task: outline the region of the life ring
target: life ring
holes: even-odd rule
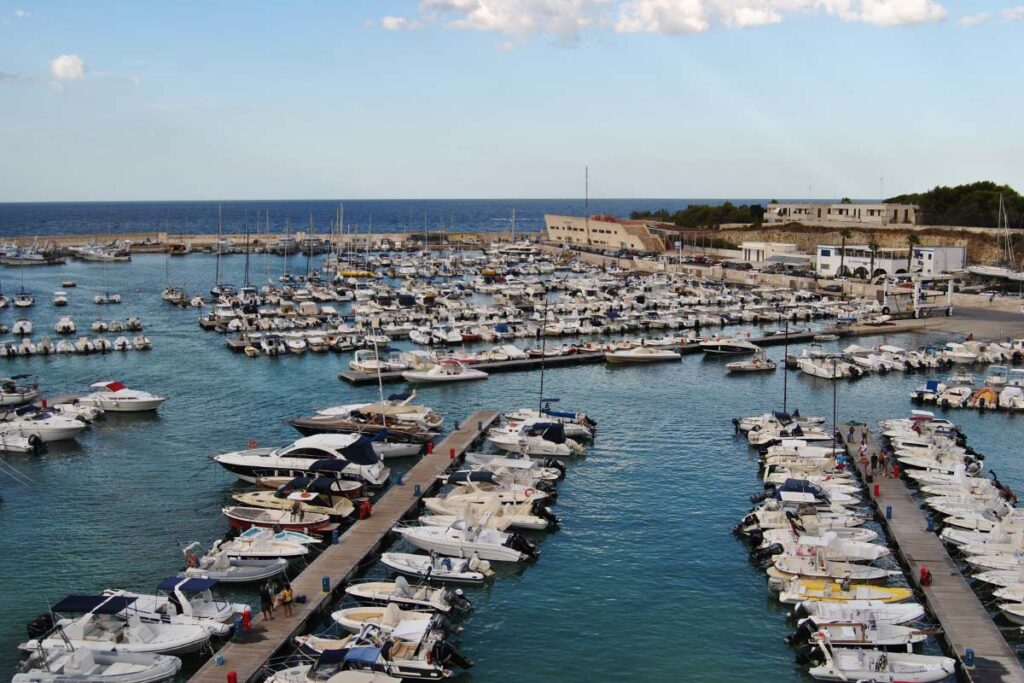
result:
[[[526,490],[525,488],[524,495],[527,497],[532,497],[535,492],[535,489],[531,488],[527,488]]]
[[[189,551],[186,555],[187,566],[195,568],[199,566],[199,559],[197,555],[193,552]]]
[[[250,449],[254,449],[258,448],[258,442],[254,439],[249,439],[247,443],[248,448]]]

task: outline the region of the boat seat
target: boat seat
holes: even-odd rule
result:
[[[138,672],[140,666],[127,662],[116,662],[106,667],[102,674],[105,676],[113,676],[124,675]]]
[[[67,675],[81,675],[86,676],[94,673],[98,671],[100,667],[95,660],[91,651],[84,648],[73,651],[64,667],[64,673]]]
[[[399,625],[401,618],[401,613],[398,607],[393,604],[389,604],[384,611],[380,622],[386,626],[393,627]]]

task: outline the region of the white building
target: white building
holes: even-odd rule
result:
[[[832,277],[844,274],[862,278],[889,275],[916,273],[927,276],[960,271],[965,268],[965,246],[942,247],[914,247],[912,256],[909,248],[879,248],[873,253],[867,245],[846,245],[844,255],[841,245],[818,245],[815,270],[821,276]],[[846,272],[840,274],[840,266]]]
[[[796,222],[805,225],[816,225],[842,227],[877,227],[891,225],[917,224],[918,220],[919,207],[915,205],[876,203],[842,203],[836,204],[816,203],[769,204],[764,215],[764,223],[769,226]]]
[[[652,234],[643,221],[619,221],[609,216],[599,216],[590,218],[554,215],[545,215],[547,237],[551,241],[563,244],[574,244],[610,250],[626,249],[661,254],[664,250],[664,244],[660,238]]]
[[[740,246],[742,253],[742,260],[751,263],[759,263],[768,261],[771,257],[785,255],[792,256],[798,254],[797,245],[788,243],[762,242],[743,242]]]

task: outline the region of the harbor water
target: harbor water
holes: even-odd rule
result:
[[[563,526],[541,539],[541,559],[484,588],[467,590],[475,606],[460,637],[462,651],[476,664],[457,680],[496,683],[516,681],[788,681],[806,677],[783,638],[793,629],[743,545],[729,531],[749,508],[748,496],[761,489],[753,453],[732,432],[731,418],[783,407],[783,373],[727,377],[721,362],[692,355],[678,363],[645,367],[592,365],[548,370],[543,393],[598,420],[598,438],[585,457],[571,464],[555,507]],[[250,359],[227,351],[221,335],[198,328],[199,311],[174,308],[160,301],[166,270],[191,293],[207,292],[214,281],[214,256],[194,255],[178,259],[143,255],[126,264],[69,263],[63,267],[0,271],[4,291],[10,295],[23,285],[37,297],[33,309],[0,312],[5,323],[22,314],[36,323],[35,341],[50,335],[57,317],[70,314],[86,336],[92,320],[141,316],[154,350],[103,355],[0,359],[0,375],[34,373],[47,395],[82,392],[94,381],[112,380],[169,397],[156,416],[109,415],[69,445],[53,444],[44,456],[6,456],[4,468],[15,468],[26,484],[0,472],[3,608],[0,612],[0,674],[12,673],[27,623],[65,595],[117,587],[147,592],[182,566],[180,546],[196,539],[208,544],[228,529],[219,509],[241,485],[207,457],[248,444],[285,445],[298,436],[283,420],[329,405],[376,400],[377,387],[352,387],[336,378],[352,354],[327,354]],[[538,402],[539,372],[497,374],[486,381],[420,389],[419,401],[444,413],[448,427],[478,409],[506,410]],[[1018,454],[1024,415],[948,412],[1007,485],[1024,491],[1024,467]],[[907,393],[928,375],[889,373],[837,385],[838,419],[868,421],[905,415],[911,408]],[[790,372],[787,407],[832,418],[833,384]],[[51,306],[52,293],[68,278],[78,282],[65,309]],[[122,294],[123,304],[98,307],[91,298],[106,289]],[[255,258],[252,269],[257,282],[281,267]],[[925,343],[924,337],[903,335],[884,339],[903,346]],[[224,263],[240,282],[243,256],[231,256]],[[768,356],[780,360],[783,348],[774,347]],[[305,258],[296,258],[293,270],[303,271]]]

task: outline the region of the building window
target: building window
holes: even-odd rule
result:
[[[819,254],[823,257],[830,257],[831,255],[831,250],[829,249],[821,249]]]

